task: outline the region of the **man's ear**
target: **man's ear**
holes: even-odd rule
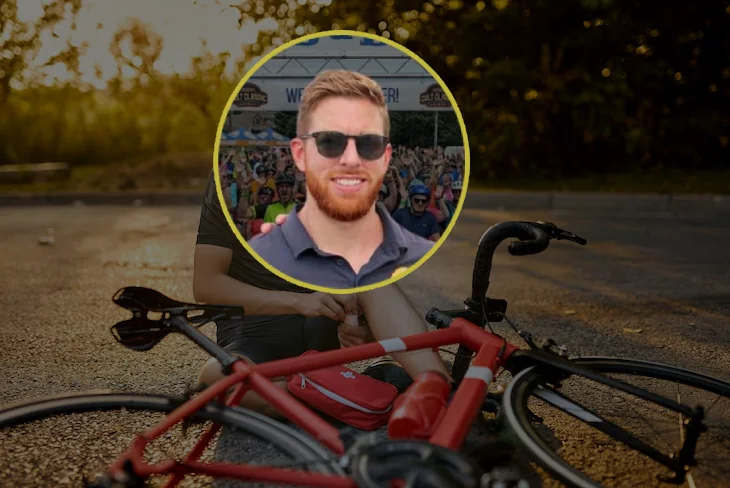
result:
[[[304,141],[300,138],[296,138],[291,140],[290,144],[291,154],[293,160],[296,166],[301,172],[305,172],[305,153],[306,149],[304,145]]]

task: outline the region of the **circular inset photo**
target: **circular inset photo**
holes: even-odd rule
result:
[[[433,255],[452,230],[462,207],[469,176],[469,146],[463,119],[451,92],[425,62],[399,44],[379,36],[353,31],[331,31],[305,36],[277,48],[254,66],[237,86],[221,118],[215,148],[214,167],[218,195],[230,226],[243,246],[272,273],[303,288],[337,294],[362,292],[390,284],[411,273]]]

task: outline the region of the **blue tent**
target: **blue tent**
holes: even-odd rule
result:
[[[270,143],[279,143],[286,146],[290,139],[277,132],[271,128],[269,128],[257,134],[257,138],[262,141]]]
[[[222,145],[247,145],[254,141],[258,140],[256,136],[252,133],[246,129],[242,127],[233,131],[229,133],[223,133],[221,139]]]

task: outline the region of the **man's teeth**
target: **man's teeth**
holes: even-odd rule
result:
[[[353,186],[359,184],[363,180],[357,179],[335,179],[335,182],[341,185],[346,186]]]

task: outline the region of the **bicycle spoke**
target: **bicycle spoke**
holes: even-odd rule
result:
[[[725,398],[718,394],[716,398],[705,411],[705,415],[708,415],[709,413],[719,401],[720,399]]]
[[[508,387],[506,394],[514,403],[505,404],[505,412],[514,404],[523,405],[518,416],[506,416],[511,426],[517,425],[531,439],[539,439],[539,443],[522,445],[539,453],[539,459],[556,460],[551,470],[556,473],[560,466],[571,466],[583,472],[593,483],[609,487],[624,487],[645,486],[655,488],[673,486],[662,481],[672,477],[669,454],[678,454],[688,438],[687,411],[681,416],[672,409],[639,396],[619,390],[579,375],[570,375],[561,380],[557,392],[567,400],[545,398],[542,392],[554,385],[550,372],[541,372],[536,368],[518,376]],[[693,455],[698,462],[684,477],[681,486],[691,488],[713,488],[727,483],[730,466],[730,432],[727,427],[730,414],[730,385],[720,385],[721,390],[713,391],[717,384],[705,386],[704,379],[683,373],[675,374],[671,368],[654,367],[646,363],[608,359],[586,363],[600,373],[689,408],[704,407],[705,416],[702,423],[709,430],[700,433]],[[571,479],[566,470],[564,481]],[[531,412],[541,420],[536,423]]]
[[[684,443],[685,439],[684,434],[684,427],[683,429],[684,422],[684,418],[683,414],[680,412],[678,413],[679,421],[679,431],[680,443]],[[681,403],[681,395],[679,389],[679,383],[677,383],[677,395],[676,395],[678,404],[679,403]]]

